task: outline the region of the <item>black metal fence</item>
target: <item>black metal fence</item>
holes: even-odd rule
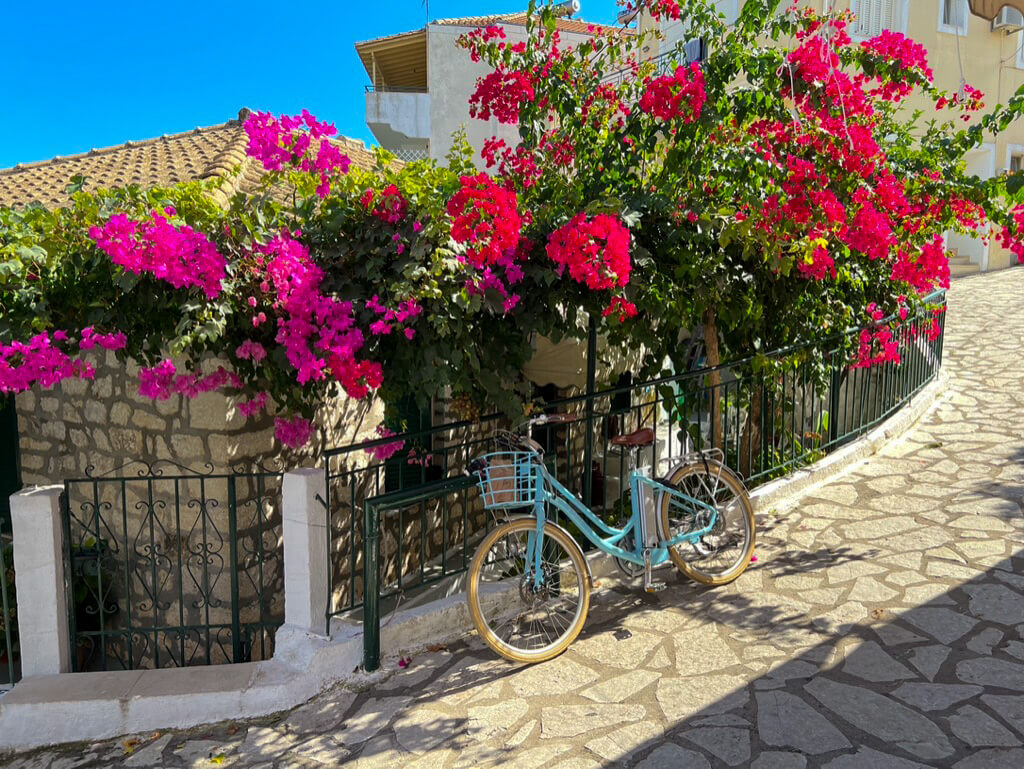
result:
[[[0,692],[11,687],[20,677],[20,650],[18,630],[13,557],[13,539],[10,529],[10,520],[5,516],[0,514]]]
[[[899,325],[900,361],[860,366],[839,345],[823,357],[809,355],[810,346],[790,348],[711,369],[705,368],[698,350],[693,371],[545,403],[545,411],[580,413],[580,421],[548,426],[535,432],[554,475],[612,523],[628,513],[628,466],[622,451],[610,445],[612,437],[643,427],[653,427],[657,439],[644,458],[654,466],[691,448],[717,448],[752,487],[817,460],[886,420],[935,377],[941,366],[945,313],[927,310]],[[456,422],[330,450],[325,455],[330,533],[329,565],[332,590],[327,619],[363,606],[364,596],[407,598],[420,588],[449,579],[449,589],[456,590],[455,576],[466,569],[475,544],[488,526],[475,486],[463,474],[472,458],[491,449],[494,430],[508,425],[498,414],[472,422]],[[944,293],[929,297],[932,307],[945,308]]]
[[[67,479],[62,502],[73,667],[75,671],[175,667],[268,659],[273,652],[274,631],[283,621],[283,557],[281,535],[281,473],[265,472],[220,474],[196,473],[171,463],[141,464],[137,473]]]

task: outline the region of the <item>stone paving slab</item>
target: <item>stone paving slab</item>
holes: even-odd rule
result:
[[[944,352],[953,392],[904,438],[824,487],[811,489],[793,509],[761,515],[757,563],[733,585],[710,591],[671,577],[668,589],[652,597],[615,582],[597,592],[581,639],[560,658],[529,668],[499,660],[473,636],[449,647],[415,655],[410,667],[363,691],[337,689],[276,718],[26,754],[4,764],[21,769],[70,769],[115,766],[206,767],[447,769],[485,767],[584,769],[613,766],[640,769],[912,769],[923,767],[1018,769],[1024,766],[1024,279],[1024,268],[959,280],[951,291]]]

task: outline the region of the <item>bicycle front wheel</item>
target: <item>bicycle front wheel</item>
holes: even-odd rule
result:
[[[709,460],[706,464],[700,461],[680,467],[665,481],[666,485],[689,497],[716,509],[717,515],[714,526],[709,532],[692,542],[683,542],[669,548],[669,554],[676,567],[686,576],[702,584],[713,586],[727,584],[740,576],[750,563],[756,540],[753,509],[742,481],[730,469],[718,462]],[[710,513],[682,500],[675,499],[666,493],[663,497],[661,507],[662,530],[668,539],[703,529],[708,525]]]
[[[505,523],[489,533],[479,545],[470,564],[467,597],[470,613],[481,638],[498,654],[512,661],[531,663],[548,660],[563,652],[579,634],[585,622],[590,600],[590,582],[583,554],[577,543],[562,529],[549,523],[544,526],[541,548],[541,584],[537,586],[529,550],[537,530],[536,518],[524,518]]]

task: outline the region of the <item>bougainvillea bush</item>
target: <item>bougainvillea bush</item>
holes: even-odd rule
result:
[[[791,344],[833,345],[840,331],[919,311],[925,296],[950,281],[942,233],[990,231],[1020,254],[1024,208],[1013,204],[1022,184],[1016,177],[982,181],[964,174],[964,154],[1019,116],[1024,96],[973,122],[983,97],[968,86],[949,94],[935,86],[923,47],[892,31],[861,43],[850,40],[848,15],[824,17],[767,0],[747,0],[736,24],[727,27],[707,0],[654,0],[644,12],[681,22],[707,44],[706,60],[643,56],[655,33],[625,34],[598,28],[586,43],[564,45],[550,9],[530,4],[526,41],[511,43],[500,26],[477,30],[460,40],[469,58],[492,65],[470,100],[471,115],[519,126],[520,144],[489,140],[481,158],[472,158],[463,140],[444,164],[422,161],[398,168],[383,154],[373,172],[357,170],[330,140],[336,130],[305,112],[294,117],[255,113],[248,118],[249,154],[266,169],[261,192],[217,207],[199,182],[158,189],[76,190],[66,209],[0,209],[0,393],[51,386],[65,377],[91,377],[99,349],[140,362],[139,392],[154,399],[218,390],[234,395],[246,416],[274,409],[278,438],[293,447],[308,441],[317,405],[336,395],[428,398],[447,387],[468,408],[494,407],[520,413],[529,393],[516,387],[532,333],[583,335],[591,322],[617,346],[646,351],[639,377],[678,365],[680,332],[702,325],[711,360],[753,358],[752,368],[769,366],[764,352]],[[855,366],[899,359],[892,323],[879,324],[851,343],[850,360]],[[939,119],[924,122],[904,106],[915,91],[933,100]]]

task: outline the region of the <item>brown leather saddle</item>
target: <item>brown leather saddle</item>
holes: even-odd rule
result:
[[[655,431],[651,428],[643,428],[633,432],[618,436],[610,440],[610,444],[615,446],[627,448],[634,448],[646,446],[653,444],[655,439]]]

